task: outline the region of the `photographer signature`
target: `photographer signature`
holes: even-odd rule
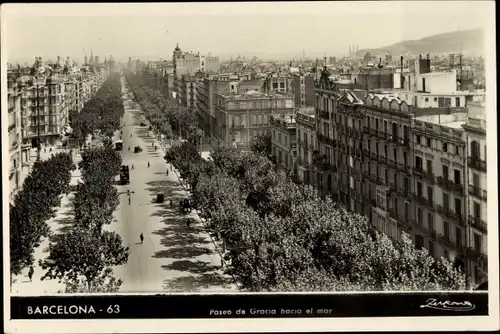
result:
[[[451,301],[447,300],[443,301],[439,301],[435,298],[427,299],[426,304],[420,305],[420,308],[430,308],[439,310],[458,311],[469,311],[475,309],[475,305],[467,301]]]

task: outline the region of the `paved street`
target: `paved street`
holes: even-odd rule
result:
[[[125,100],[126,113],[122,122],[124,147],[122,154],[124,164],[135,167],[130,170],[130,185],[117,185],[120,194],[120,202],[116,215],[116,222],[107,227],[119,233],[131,250],[128,263],[115,269],[115,275],[124,281],[120,292],[218,292],[235,290],[236,286],[230,276],[224,275],[221,269],[221,260],[208,234],[204,232],[200,222],[188,228],[185,222],[185,216],[179,212],[179,200],[187,196],[176,175],[171,171],[166,175],[167,165],[164,159],[164,153],[146,127],[139,126],[143,119],[138,109],[128,109],[130,102]],[[165,194],[165,203],[157,204],[155,200],[158,193]],[[133,148],[138,145],[144,150],[139,153],[134,153]],[[126,193],[128,189],[132,192],[130,205]],[[144,243],[140,244],[140,233],[144,234]],[[153,148],[153,143],[157,144],[157,149]],[[172,208],[169,201],[173,201]]]

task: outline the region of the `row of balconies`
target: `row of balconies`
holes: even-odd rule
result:
[[[448,190],[453,191],[462,195],[463,195],[464,191],[464,188],[462,184],[460,184],[456,183],[451,180],[439,176],[438,178],[437,176],[437,183],[442,187]]]
[[[442,215],[459,223],[460,225],[465,226],[466,222],[462,214],[455,211],[453,211],[449,208],[445,207],[441,205],[436,205],[438,213]]]
[[[409,142],[410,142],[409,138],[405,138],[381,131],[377,129],[370,128],[365,126],[363,129],[363,133],[382,140],[400,145],[402,146],[409,147]]]
[[[469,193],[478,198],[485,201],[487,200],[487,190],[484,190],[479,187],[477,187],[473,185],[469,185],[468,187]]]
[[[482,160],[478,157],[469,157],[467,158],[468,162],[468,166],[475,169],[483,172],[486,173],[486,161],[484,160]]]

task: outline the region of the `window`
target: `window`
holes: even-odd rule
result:
[[[449,174],[448,170],[448,166],[444,165],[442,167],[442,176],[444,180],[448,180],[448,176]]]
[[[456,97],[455,100],[456,107],[460,107],[460,98],[458,97]]]
[[[458,145],[454,145],[455,152],[454,153],[455,155],[459,155],[460,157],[460,147]]]
[[[449,208],[449,196],[448,194],[443,192],[443,206],[446,210],[447,209]]]
[[[427,159],[429,160],[425,161],[427,162],[427,173],[432,174],[433,170],[432,165],[432,160]]]
[[[461,174],[460,170],[454,169],[454,180],[455,184],[460,185],[461,183]]]
[[[449,232],[450,226],[449,222],[445,221],[443,223],[443,229],[444,237],[449,238]]]
[[[444,249],[444,257],[449,260],[450,259],[449,252],[448,250]]]
[[[418,207],[417,208],[417,222],[420,226],[423,222],[423,212],[422,208]]]
[[[433,197],[433,188],[432,186],[428,186],[427,191],[427,195],[429,202],[433,203],[434,202]]]
[[[448,152],[448,146],[446,142],[442,142],[442,148],[443,152]]]
[[[476,202],[473,202],[473,207],[474,217],[479,218],[481,217],[481,208],[480,203]]]
[[[479,174],[475,173],[473,174],[472,175],[472,185],[477,188],[479,188]]]
[[[477,252],[481,252],[481,247],[482,239],[480,234],[474,233],[474,248]]]
[[[430,100],[427,98],[425,98],[425,102],[428,102]]]
[[[459,198],[455,198],[455,212],[457,215],[461,215],[462,214],[461,207],[461,199]]]
[[[408,192],[410,187],[409,183],[409,179],[410,178],[406,177],[404,179],[404,188],[405,192]]]
[[[393,158],[396,163],[398,159],[397,158],[397,150],[395,147],[393,150]]]
[[[421,144],[421,136],[420,135],[416,135],[416,139],[415,139],[417,144]]]
[[[432,256],[434,256],[434,243],[431,241],[429,241],[429,254]]]
[[[432,147],[432,139],[430,138],[426,138],[427,140],[427,147]]]
[[[384,190],[377,188],[376,193],[376,201],[377,207],[378,207],[385,211],[386,209],[386,194]]]
[[[437,102],[437,98],[435,96],[433,100],[435,101],[433,102]]]
[[[471,157],[476,160],[480,158],[480,147],[478,142],[476,141],[472,141],[471,144]]]
[[[405,210],[404,213],[405,211],[404,215],[405,219],[408,219],[409,217],[409,203],[407,202],[405,202],[404,209]]]
[[[417,182],[417,195],[420,197],[422,197],[422,184],[421,182]]]
[[[427,217],[428,226],[429,230],[433,231],[435,230],[434,221],[434,217],[432,213],[430,212],[428,212]]]
[[[458,227],[455,228],[455,233],[456,243],[459,249],[463,248],[462,247],[462,230]]]
[[[424,241],[423,236],[417,234],[415,237],[415,247],[418,249],[422,249],[423,247]]]
[[[416,158],[415,156],[415,165],[416,169],[420,170],[420,172],[423,168],[422,167],[422,158],[417,156]]]

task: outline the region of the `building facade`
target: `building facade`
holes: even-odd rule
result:
[[[466,207],[469,224],[467,236],[468,240],[468,247],[466,252],[468,264],[469,273],[475,284],[480,284],[487,280],[488,268],[487,245],[487,182],[486,167],[487,157],[486,134],[485,103],[471,103],[468,107],[468,118],[466,124],[462,125],[465,131],[466,143],[467,168],[466,179]]]
[[[309,185],[315,185],[315,180],[313,168],[313,155],[318,146],[316,131],[316,120],[314,107],[309,108],[301,108],[296,113],[296,126],[297,134],[296,132],[297,150],[297,181]]]
[[[314,79],[314,74],[298,74],[293,76],[292,89],[295,99],[295,105],[302,107],[310,106],[314,106],[314,90],[315,86]]]
[[[230,146],[243,147],[249,147],[253,138],[259,134],[266,131],[270,131],[269,116],[279,114],[287,114],[293,112],[294,105],[292,95],[276,94],[270,95],[261,93],[254,91],[250,91],[245,94],[232,94],[228,95],[218,94],[215,95],[216,110],[215,129],[215,136],[219,143]]]
[[[295,175],[296,153],[296,129],[295,116],[292,114],[288,115],[271,115],[269,120],[271,128],[271,154],[273,159],[277,165],[291,175]]]

